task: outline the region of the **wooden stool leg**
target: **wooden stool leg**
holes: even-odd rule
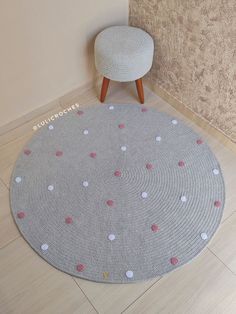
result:
[[[143,89],[142,78],[139,79],[134,82],[136,82],[136,86],[138,94],[141,104],[145,103],[144,102],[144,93]]]
[[[101,90],[100,101],[103,102],[104,102],[107,92],[110,80],[111,79],[109,79],[105,77],[104,76]]]

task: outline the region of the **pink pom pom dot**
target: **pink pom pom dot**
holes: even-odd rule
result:
[[[121,171],[117,170],[114,172],[115,177],[116,176],[117,177],[121,177]]]
[[[106,204],[111,207],[114,205],[114,201],[112,200],[107,200]]]
[[[63,154],[63,152],[61,151],[56,151],[56,155],[57,157],[61,157]]]
[[[179,161],[178,164],[179,167],[184,167],[185,165],[184,161]]]
[[[80,110],[78,110],[77,113],[79,116],[83,115],[84,112]]]
[[[31,150],[27,149],[24,149],[24,154],[26,155],[30,155],[31,154]]]
[[[177,257],[173,257],[170,259],[170,263],[173,265],[176,265],[178,262],[178,258]]]
[[[152,224],[151,229],[153,232],[157,232],[159,229],[157,225],[156,224]]]
[[[196,143],[199,145],[203,144],[203,140],[201,139],[197,139]]]
[[[78,264],[76,267],[77,271],[80,272],[84,271],[85,267],[83,264]]]
[[[144,107],[140,110],[143,112],[147,112],[148,110],[148,109]]]
[[[125,124],[120,124],[117,126],[121,129],[125,128]]]
[[[153,165],[151,163],[147,163],[146,165],[146,169],[150,170],[153,169]]]
[[[96,153],[95,152],[91,152],[90,155],[91,158],[96,158]]]
[[[19,219],[23,219],[25,217],[25,213],[22,211],[21,211],[17,213],[17,216]]]
[[[218,208],[221,206],[221,202],[218,200],[214,202],[214,206]]]
[[[73,220],[71,216],[70,218],[69,216],[65,218],[65,223],[68,224],[72,224]]]

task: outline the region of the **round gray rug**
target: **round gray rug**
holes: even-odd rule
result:
[[[125,283],[152,278],[168,272],[188,262],[204,248],[212,237],[221,220],[224,203],[224,183],[219,164],[207,145],[194,131],[187,127],[180,121],[156,110],[139,105],[99,105],[94,106],[69,113],[37,131],[18,158],[12,175],[11,186],[11,205],[14,218],[22,234],[34,250],[49,263],[61,270],[72,275],[100,282]]]

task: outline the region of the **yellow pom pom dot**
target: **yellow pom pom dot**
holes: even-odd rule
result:
[[[103,277],[104,279],[108,279],[109,277],[109,272],[103,272]]]

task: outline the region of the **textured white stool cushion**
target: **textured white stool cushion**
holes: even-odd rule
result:
[[[154,45],[152,37],[147,33],[139,28],[128,26],[114,26],[106,29],[97,35],[95,42],[95,64],[99,73],[108,78],[115,81],[134,81],[144,76],[150,69],[152,65],[154,49]]]

